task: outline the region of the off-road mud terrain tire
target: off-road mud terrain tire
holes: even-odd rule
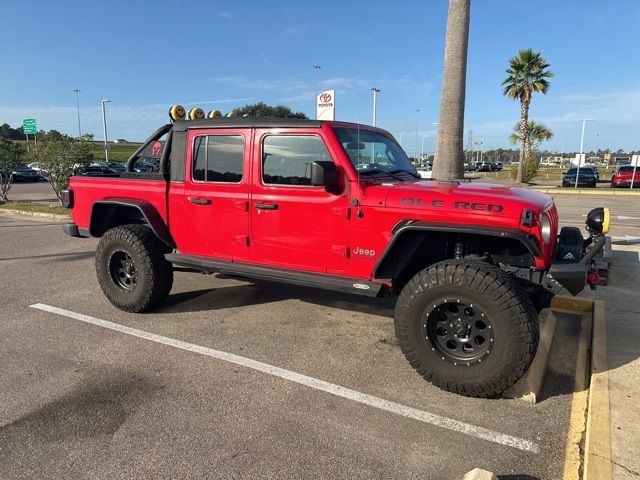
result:
[[[109,230],[100,238],[96,253],[96,267],[97,277],[104,294],[115,307],[130,312],[142,312],[152,309],[166,299],[172,287],[173,279],[172,265],[163,257],[170,249],[159,240],[147,225],[130,224],[116,227]],[[131,274],[127,276],[118,271],[118,265],[125,264]]]
[[[536,352],[539,332],[536,312],[529,296],[516,280],[496,267],[482,261],[448,260],[433,265],[419,272],[404,287],[397,301],[395,312],[395,329],[400,348],[411,365],[424,379],[441,388],[462,395],[476,397],[496,397],[522,377],[530,365]],[[459,355],[473,355],[475,337],[483,340],[476,353],[480,357],[470,360]],[[465,308],[456,310],[455,305]],[[455,325],[450,332],[449,325]]]

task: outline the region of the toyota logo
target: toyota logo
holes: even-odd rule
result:
[[[331,101],[332,99],[332,98],[331,94],[327,93],[323,93],[320,95],[320,99],[323,103],[327,103]]]

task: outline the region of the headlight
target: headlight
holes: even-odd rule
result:
[[[551,223],[549,218],[545,213],[541,214],[541,233],[543,241],[546,243],[550,240],[551,236]]]

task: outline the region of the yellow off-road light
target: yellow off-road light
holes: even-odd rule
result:
[[[190,120],[194,120],[201,119],[205,118],[205,113],[203,109],[198,107],[197,107],[190,109],[188,116]]]
[[[185,119],[186,115],[186,113],[185,108],[181,105],[177,104],[172,106],[171,106],[169,110],[169,116],[171,120],[171,121],[182,120],[180,119]]]
[[[605,234],[609,232],[610,222],[610,211],[608,207],[604,207],[604,218],[602,226],[602,233]]]
[[[598,235],[608,233],[610,225],[610,210],[606,207],[599,207],[590,211],[587,216],[586,225],[587,229],[590,233]]]
[[[211,110],[208,114],[208,118],[218,118],[222,116],[222,114],[219,110],[213,109],[215,110]]]
[[[234,111],[232,111],[230,112],[225,116],[230,118],[237,117],[237,113]]]

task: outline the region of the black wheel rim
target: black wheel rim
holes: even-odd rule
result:
[[[117,250],[111,256],[109,262],[109,268],[112,280],[118,287],[124,290],[131,291],[136,287],[138,279],[137,269],[133,260],[127,252],[121,250]]]
[[[429,347],[440,356],[442,360],[455,365],[470,366],[483,361],[491,352],[494,342],[493,327],[489,318],[478,306],[471,303],[466,303],[460,299],[445,299],[431,305],[425,315],[423,323],[423,334]]]

